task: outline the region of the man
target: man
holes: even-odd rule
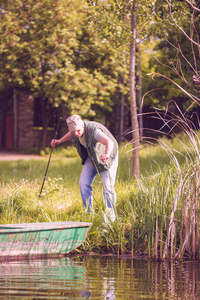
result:
[[[100,123],[92,121],[84,121],[77,115],[71,115],[66,121],[69,131],[66,135],[57,140],[55,139],[51,141],[51,146],[53,147],[67,141],[71,140],[74,144],[80,157],[81,157],[83,166],[79,182],[82,199],[85,208],[87,207],[89,212],[92,206],[92,184],[98,172],[101,175],[103,187],[103,198],[105,199],[110,218],[113,222],[115,219],[114,207],[116,203],[116,195],[114,187],[118,163],[118,145],[116,140],[106,127]]]

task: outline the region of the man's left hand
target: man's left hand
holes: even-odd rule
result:
[[[103,162],[108,159],[109,159],[109,155],[107,154],[102,154],[100,157],[101,161]]]

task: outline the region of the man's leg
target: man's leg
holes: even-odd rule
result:
[[[118,154],[112,165],[108,171],[103,171],[105,172],[101,173],[103,186],[103,196],[106,202],[107,207],[110,211],[111,214],[110,215],[111,218],[114,222],[115,216],[113,208],[116,204],[116,195],[114,187],[116,176],[117,169],[118,165]]]
[[[92,206],[92,186],[91,186],[97,174],[97,170],[96,169],[92,163],[89,157],[88,156],[83,166],[79,182],[80,190],[84,207],[88,207],[88,212]]]

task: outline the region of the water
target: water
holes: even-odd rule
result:
[[[25,299],[29,300],[44,299],[98,299],[116,300],[119,299],[176,299],[200,299],[200,264],[193,262],[184,262],[180,263],[176,262],[166,262],[158,263],[145,260],[124,258],[120,259],[113,257],[106,257],[78,256],[71,258],[51,259],[4,262],[0,262],[0,299]]]

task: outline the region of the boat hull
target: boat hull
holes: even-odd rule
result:
[[[43,222],[45,223],[32,223],[22,224],[4,225],[0,225],[0,259],[5,258],[19,257],[48,256],[62,256],[67,254],[75,249],[81,245],[85,241],[92,223],[74,222],[55,222],[49,223]]]

